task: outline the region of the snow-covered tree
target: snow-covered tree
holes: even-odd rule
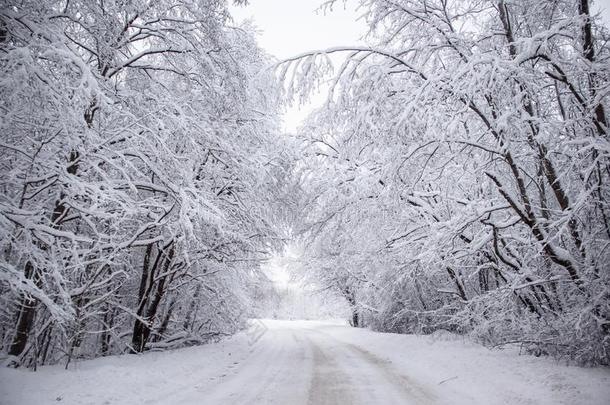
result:
[[[19,364],[50,363],[77,356],[89,356],[204,341],[240,328],[248,312],[249,284],[258,278],[258,260],[278,244],[274,209],[279,203],[282,186],[278,177],[289,167],[278,134],[277,107],[272,75],[263,71],[269,60],[257,46],[248,27],[232,27],[225,0],[108,1],[50,1],[4,1],[0,9],[0,45],[1,172],[0,227],[2,247],[0,296],[3,308],[0,321],[3,349]]]
[[[313,276],[353,289],[353,307],[364,315],[365,323],[384,330],[427,333],[439,328],[471,333],[489,343],[522,342],[537,352],[567,355],[585,363],[608,363],[610,359],[609,187],[610,165],[608,125],[609,53],[607,32],[591,14],[588,0],[574,1],[362,0],[359,7],[369,26],[366,46],[340,47],[303,54],[282,63],[277,70],[291,94],[306,94],[330,77],[328,101],[301,131],[307,155],[301,162],[303,182],[308,193],[303,232],[311,238],[308,251]],[[329,55],[343,55],[344,63],[333,70]]]

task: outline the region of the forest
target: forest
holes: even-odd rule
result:
[[[439,330],[465,335],[492,348],[519,342],[530,354],[550,356],[581,365],[610,365],[610,138],[608,127],[610,84],[610,34],[588,0],[358,0],[358,11],[366,25],[363,44],[319,49],[278,60],[258,46],[256,26],[234,22],[229,9],[247,0],[0,0],[0,360],[11,367],[35,367],[117,354],[169,349],[212,342],[244,329],[249,318],[268,317],[278,294],[261,265],[290,245],[299,246],[301,265],[292,278],[342,297],[349,309],[351,326],[405,334],[430,334]],[[327,99],[294,134],[282,130],[282,115],[288,105],[302,103],[321,90]],[[343,0],[318,1],[322,13],[343,6]]]

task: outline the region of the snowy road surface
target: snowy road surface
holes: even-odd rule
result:
[[[254,321],[250,330],[220,343],[168,352],[118,356],[76,363],[73,369],[65,371],[60,367],[44,367],[36,373],[20,370],[0,369],[0,404],[199,404],[204,405],[227,404],[317,404],[560,404],[607,404],[610,397],[610,372],[606,369],[586,369],[561,365],[552,360],[517,355],[514,350],[491,351],[450,335],[420,336],[382,334],[331,323],[298,321]]]
[[[227,376],[209,391],[204,402],[211,404],[321,404],[426,404],[433,403],[434,396],[394,370],[389,362],[376,357],[362,348],[336,339],[320,327],[296,327],[291,323],[273,324],[256,344],[252,353],[235,369],[235,373]],[[183,403],[196,403],[196,396],[185,394]]]

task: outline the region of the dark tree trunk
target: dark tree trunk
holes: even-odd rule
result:
[[[172,300],[168,306],[165,315],[163,316],[163,320],[158,328],[155,333],[157,336],[159,341],[160,340],[161,340],[166,331],[170,321],[176,302],[175,300]]]
[[[447,271],[450,277],[454,282],[456,286],[459,297],[464,301],[468,300],[463,286],[461,281],[456,273],[452,268],[448,267],[447,266]]]
[[[193,295],[193,297],[189,305],[183,324],[183,328],[185,331],[192,330],[195,319],[195,308],[197,303],[201,288],[201,284],[198,284]]]
[[[157,256],[151,268],[150,263],[150,259],[152,254],[153,244],[147,246],[147,248],[144,259],[138,295],[138,306],[136,313],[139,318],[135,320],[132,336],[132,350],[135,352],[142,352],[144,343],[142,340],[144,324],[141,319],[143,316],[147,302],[147,298],[152,288],[155,270],[157,267],[161,258],[161,251],[157,252]]]
[[[148,287],[141,291],[142,295],[137,313],[139,317],[134,324],[132,339],[132,348],[134,352],[143,352],[150,336],[152,323],[157,311],[160,302],[165,292],[166,282],[168,278],[167,274],[172,263],[175,250],[172,243],[164,249],[160,249],[154,264],[149,271],[146,265],[143,270],[141,287],[143,282]],[[155,295],[151,295],[155,282],[155,271],[162,262],[162,267],[161,274],[164,274],[156,283]],[[169,253],[165,252],[169,247]],[[148,261],[145,257],[145,265]],[[149,254],[149,249],[146,253]]]
[[[488,280],[489,273],[487,268],[483,268],[485,269],[480,269],[478,273],[479,285],[480,290],[482,294],[486,293],[489,289],[489,278]]]
[[[19,306],[19,311],[15,330],[15,334],[13,338],[9,349],[8,354],[12,356],[19,356],[24,350],[27,344],[29,334],[32,328],[34,321],[37,301],[35,299],[29,298],[25,295],[22,295]],[[32,264],[29,260],[25,266],[25,277],[29,279],[35,277],[35,271]]]
[[[348,302],[351,310],[351,319],[350,324],[354,327],[360,327],[361,325],[360,319],[358,311],[357,304],[354,291],[349,287],[344,287],[342,291],[344,296]]]
[[[351,323],[353,327],[360,327],[359,315],[358,312],[357,308],[353,307],[355,308],[352,308],[352,318]]]
[[[53,336],[52,332],[53,324],[50,324],[43,334],[41,338],[41,349],[39,357],[41,366],[46,363]]]
[[[104,330],[101,336],[101,355],[104,356],[109,355],[110,353],[111,334],[110,332],[113,327],[114,323],[114,319],[115,313],[114,309],[107,308],[104,315],[104,319],[103,324]]]
[[[579,7],[579,13],[586,18],[582,30],[583,53],[586,59],[591,62],[595,62],[595,52],[590,13],[589,0],[580,0]],[[607,132],[608,125],[603,104],[601,102],[596,104],[595,109],[595,117],[598,124],[597,126],[601,136]],[[590,86],[591,98],[595,100],[596,94],[596,86],[597,78],[594,74],[590,74]]]

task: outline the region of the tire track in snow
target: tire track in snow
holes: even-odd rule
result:
[[[381,403],[385,405],[396,404],[431,405],[436,403],[436,397],[416,382],[395,370],[389,361],[381,359],[368,351],[355,345],[339,340],[319,330],[307,329],[314,352],[314,374],[310,391],[309,404],[360,404]],[[324,394],[330,399],[325,399]]]
[[[305,405],[306,391],[308,383],[307,376],[309,374],[306,347],[293,336],[293,329],[275,329],[269,331],[255,344],[250,356],[235,368],[233,374],[227,376],[201,398],[200,403],[207,405],[243,404],[248,405],[260,404]]]
[[[229,366],[215,380],[203,382],[194,388],[181,387],[156,403],[166,403],[171,397],[171,403],[182,405],[200,404],[211,405],[258,405],[267,404],[290,405],[329,405],[342,404],[349,405],[370,404],[431,405],[436,403],[434,396],[411,379],[397,372],[389,361],[381,359],[361,347],[342,341],[320,330],[300,327],[280,328],[272,328],[247,351],[247,355]]]
[[[350,390],[350,379],[345,373],[341,371],[336,362],[329,356],[317,345],[308,339],[308,343],[310,344],[314,363],[313,368],[313,374],[308,396],[308,405],[323,405],[350,404],[352,401]]]

